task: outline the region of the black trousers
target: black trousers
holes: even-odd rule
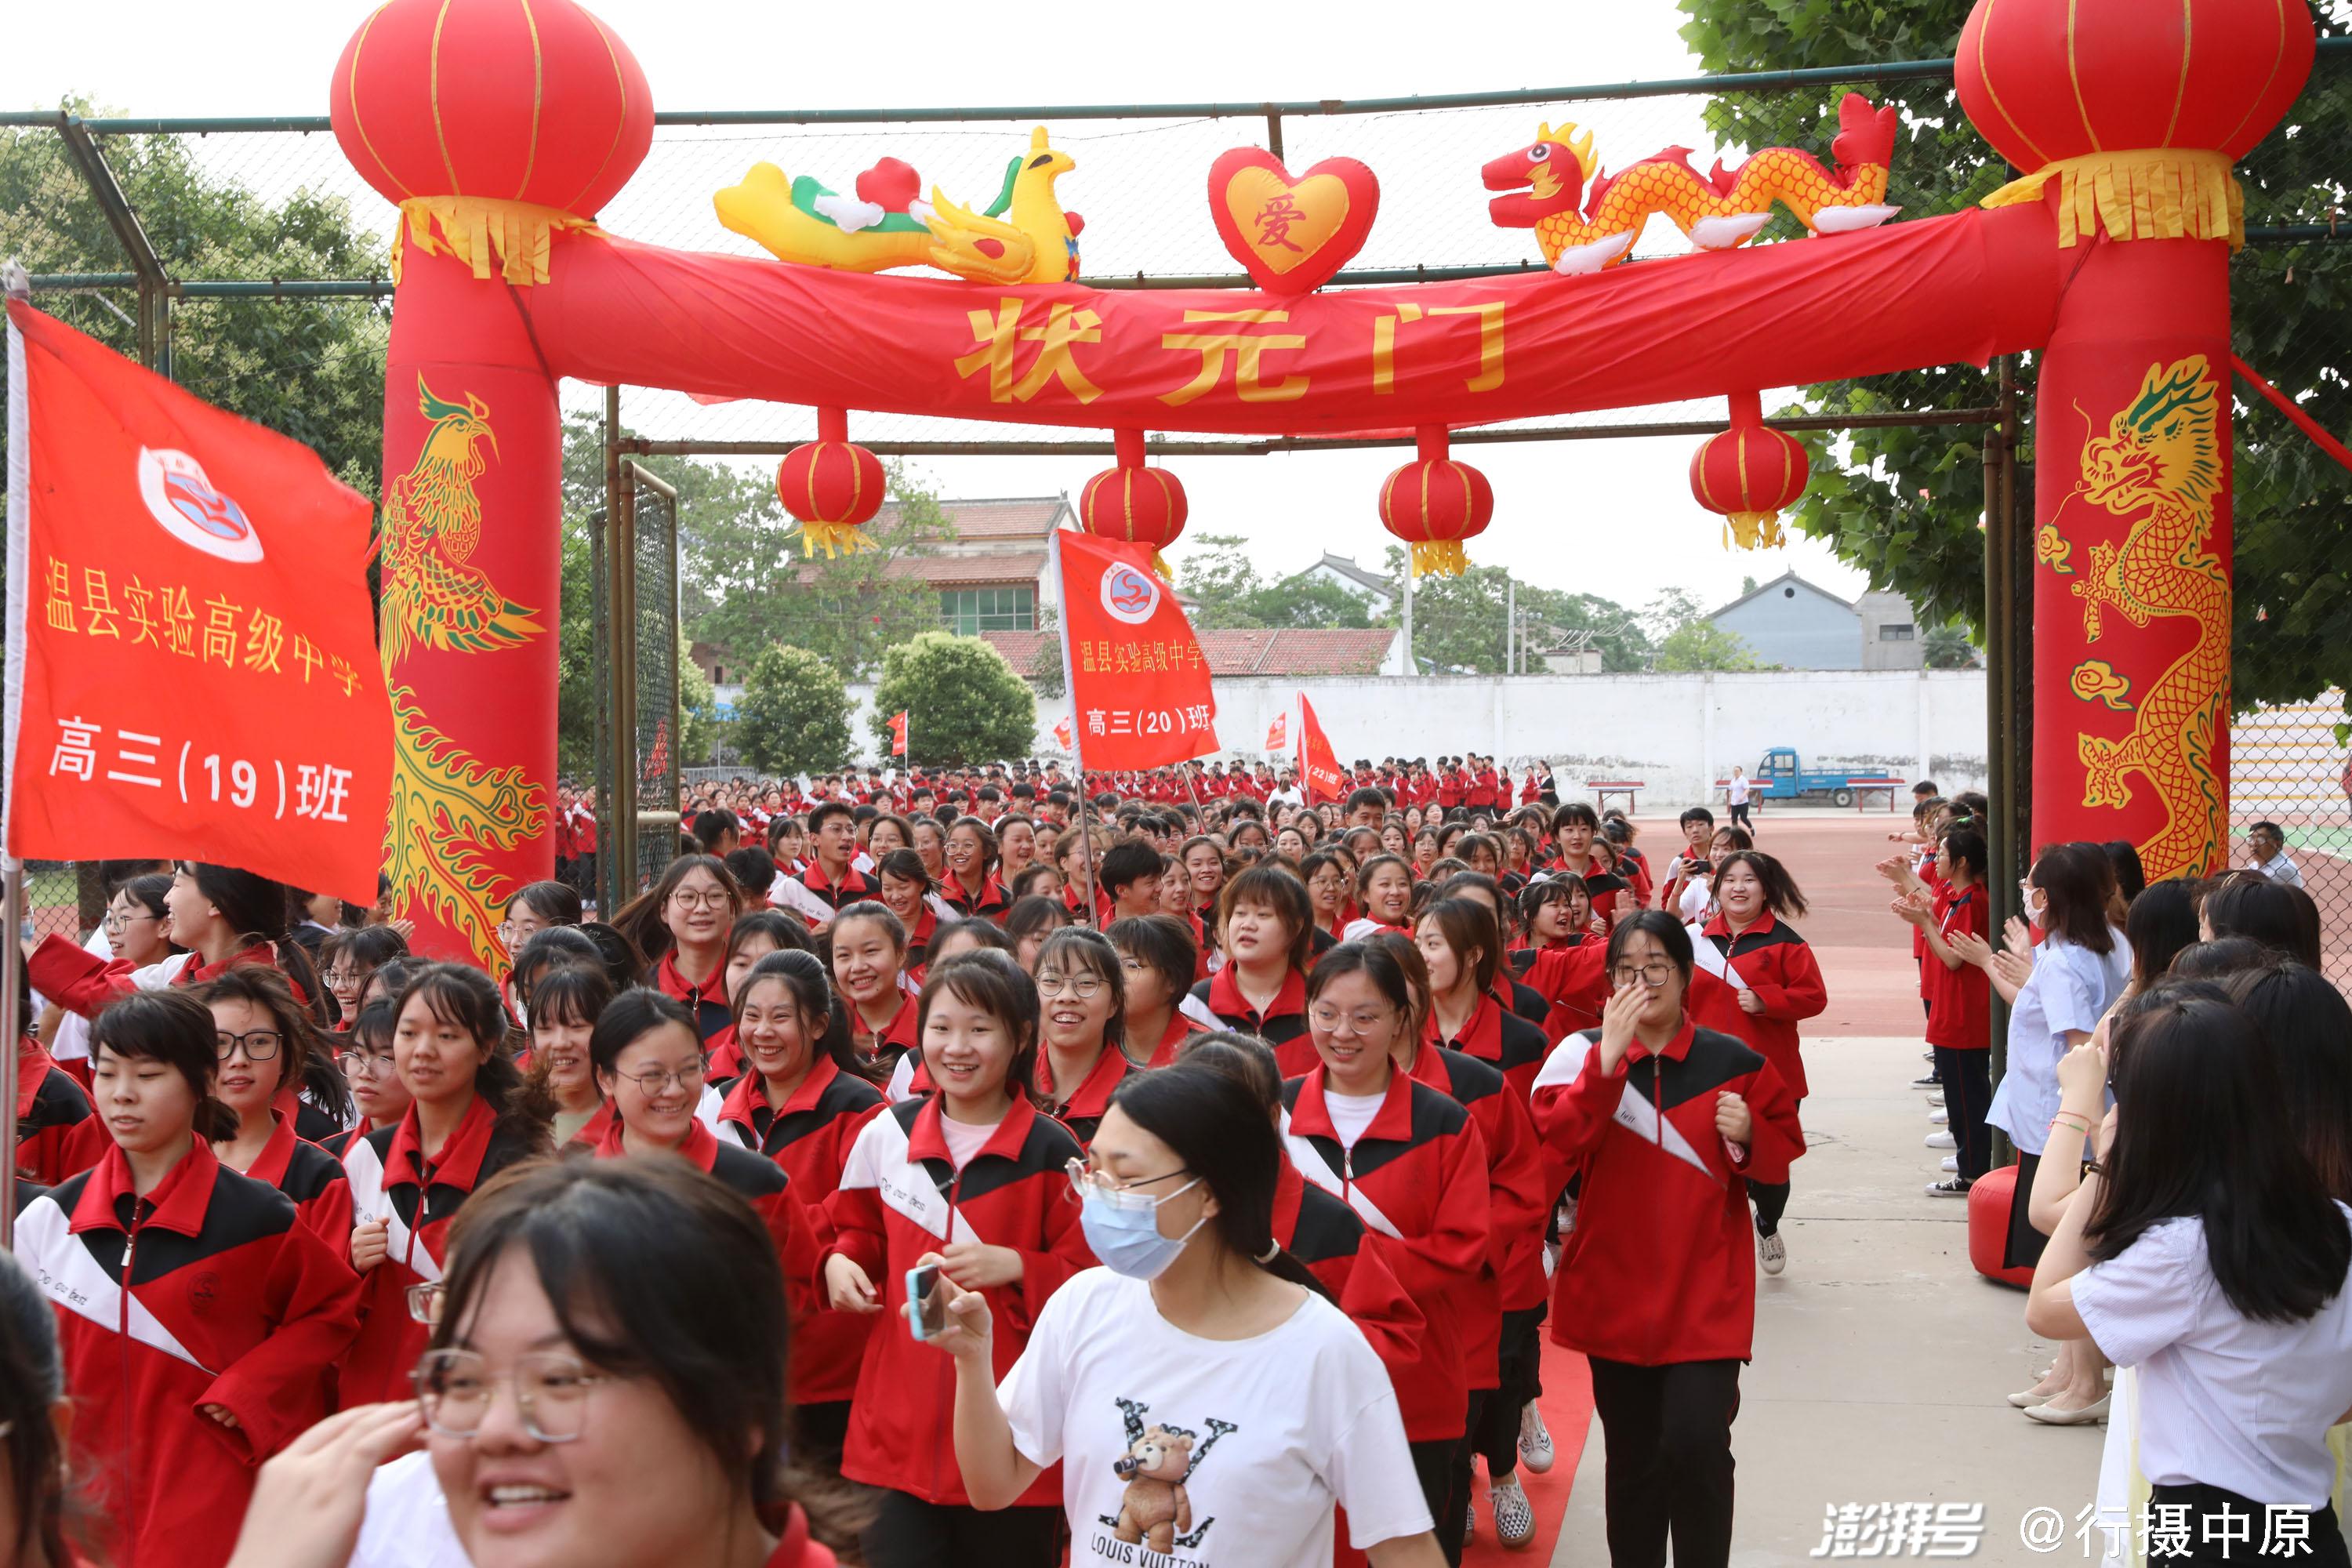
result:
[[[1447,1505],[1453,1495],[1456,1463],[1463,1452],[1462,1437],[1409,1443],[1409,1452],[1427,1505],[1433,1520],[1435,1538],[1449,1566],[1459,1568],[1463,1553],[1466,1505],[1454,1507],[1449,1514]]]
[[[1484,1458],[1490,1483],[1497,1483],[1512,1476],[1517,1462],[1517,1442],[1522,1407],[1539,1394],[1540,1330],[1547,1310],[1543,1305],[1502,1313],[1498,1364],[1499,1384],[1488,1399],[1482,1419],[1473,1422],[1465,1436],[1465,1453]]]
[[[1467,1427],[1463,1437],[1456,1442],[1448,1472],[1448,1489],[1442,1519],[1450,1519],[1456,1531],[1465,1532],[1474,1494],[1475,1454],[1485,1426],[1496,1402],[1496,1390],[1472,1390],[1468,1394]],[[1448,1561],[1459,1563],[1459,1549]]]
[[[1606,1531],[1612,1568],[1664,1568],[1670,1539],[1675,1568],[1727,1568],[1732,1536],[1734,1471],[1729,1429],[1738,1411],[1740,1362],[1722,1360],[1641,1366],[1589,1357],[1595,1408],[1604,1436]]]
[[[2034,1227],[2030,1217],[2031,1194],[2042,1156],[2020,1151],[2018,1156],[2017,1173],[2003,1259],[2004,1268],[2036,1268],[2046,1247],[2049,1236]]]
[[[1789,1182],[1772,1184],[1750,1180],[1748,1184],[1748,1195],[1753,1203],[1755,1226],[1759,1236],[1769,1236],[1776,1233],[1788,1204],[1791,1189]],[[1794,1104],[1801,1111],[1802,1101],[1800,1098]]]
[[[2307,1552],[2283,1542],[2269,1555],[2263,1554],[2270,1521],[2266,1506],[2217,1487],[2202,1484],[2152,1486],[2149,1516],[2152,1527],[2161,1531],[2165,1516],[2156,1513],[2158,1508],[2187,1506],[2186,1529],[2163,1533],[2168,1553],[2161,1561],[2182,1564],[2251,1564],[2290,1560],[2302,1568],[2347,1568],[2348,1557],[2346,1540],[2331,1502],[2308,1517]],[[2152,1547],[2149,1560],[2160,1560]]]
[[[1935,1072],[1944,1089],[1948,1130],[1955,1137],[1958,1174],[1973,1183],[1990,1169],[1990,1140],[1985,1118],[1990,1097],[1989,1049],[1935,1048]]]
[[[1755,828],[1750,815],[1751,806],[1749,803],[1743,802],[1729,805],[1730,825],[1747,829],[1752,834]]]
[[[937,1505],[898,1490],[881,1489],[875,1518],[863,1532],[862,1542],[869,1568],[1055,1568],[1062,1554],[1063,1510],[1055,1506],[1016,1506],[988,1513],[966,1505]]]

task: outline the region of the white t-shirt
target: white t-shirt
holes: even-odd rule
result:
[[[2032,971],[2012,1006],[2009,1027],[2007,1068],[1987,1111],[1987,1123],[2007,1131],[2018,1148],[2039,1157],[2046,1144],[2050,1121],[2058,1110],[2061,1098],[2055,1072],[2069,1031],[2091,1032],[2128,980],[2133,958],[2124,933],[2110,927],[2114,949],[2104,957],[2053,934],[2035,949]]]
[[[2212,1276],[2202,1220],[2185,1216],[2154,1225],[2117,1258],[2094,1264],[2073,1280],[2073,1299],[2097,1347],[2119,1365],[2139,1368],[2138,1462],[2152,1485],[2207,1484],[2258,1502],[2317,1510],[2329,1500],[2336,1465],[2327,1444],[2328,1426],[2352,1405],[2352,1289],[2341,1290],[2312,1318],[2290,1325],[2248,1320],[2233,1308]],[[2352,1224],[2352,1208],[2336,1206]]]
[[[1245,1341],[1210,1341],[1181,1331],[1159,1314],[1148,1284],[1097,1268],[1077,1274],[1048,1300],[1024,1352],[999,1386],[1018,1452],[1041,1466],[1061,1461],[1073,1565],[1172,1563],[1174,1568],[1328,1568],[1332,1559],[1334,1505],[1347,1508],[1352,1542],[1360,1549],[1432,1529],[1389,1376],[1360,1330],[1325,1299],[1311,1294],[1282,1326]],[[1145,1466],[1129,1479],[1114,1468],[1130,1457]]]
[[[2300,888],[2304,886],[2304,879],[2295,865],[2283,851],[2267,861],[2251,861],[2249,868],[2260,871],[2273,880],[2283,884]]]
[[[1727,798],[1729,805],[1743,805],[1748,803],[1750,789],[1750,781],[1743,774],[1734,774],[1727,783]]]
[[[379,1467],[369,1479],[362,1526],[347,1568],[470,1568],[470,1561],[455,1534],[429,1453],[417,1451]]]
[[[1349,1150],[1363,1135],[1387,1100],[1386,1092],[1367,1096],[1345,1096],[1327,1090],[1324,1095],[1325,1105],[1341,1146]]]

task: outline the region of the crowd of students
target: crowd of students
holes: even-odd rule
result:
[[[1453,1563],[1482,1523],[1510,1547],[1537,1533],[1519,1472],[1554,1463],[1538,1402],[1541,1335],[1587,1356],[1605,1447],[1608,1541],[1616,1563],[1726,1563],[1734,1529],[1731,1437],[1760,1269],[1777,1275],[1806,1084],[1799,1026],[1828,1003],[1788,868],[1699,808],[1658,872],[1624,817],[1537,800],[1496,813],[1411,804],[1375,782],[1318,809],[1249,798],[1075,800],[1051,780],[978,775],[846,800],[844,784],[758,821],[736,790],[689,802],[694,846],[606,921],[564,879],[522,888],[505,908],[498,973],[410,956],[402,927],[214,865],[128,866],[89,947],[51,937],[28,952],[26,980],[51,1011],[21,1046],[19,1257],[32,1281],[0,1280],[0,1337],[35,1378],[6,1429],[17,1533],[41,1563],[628,1563],[1026,1565],[1074,1563]],[[2043,938],[1977,960],[1962,909],[1985,863],[1961,827],[1923,812],[1923,982],[2024,964],[2001,1099],[1971,1111],[1957,1017],[1930,989],[1928,1027],[1960,1158],[1990,1120],[2040,1159],[2021,1174],[2018,1257],[2049,1233],[2037,1317],[2088,1252],[2109,1274],[2182,1213],[2140,1189],[2130,1230],[2070,1148],[2059,1148],[2115,955],[2157,950],[2075,846],[2040,858],[2027,901]],[[2211,1213],[2289,1212],[2279,1180],[2346,1166],[2347,1082],[2315,1050],[2254,1087],[2305,1147]],[[2343,1329],[2326,1226],[2294,1212],[2297,1285],[2280,1293],[2221,1261],[2223,1296],[2300,1347]],[[2082,1333],[2041,1392],[2075,1388],[2128,1298],[2077,1285]],[[2227,886],[2202,899],[2210,936],[2279,919]],[[2286,1502],[2230,1467],[2157,1481]],[[2268,1429],[2242,1440],[2252,1463],[2308,1453]],[[2272,1010],[2315,1005],[2286,973]]]

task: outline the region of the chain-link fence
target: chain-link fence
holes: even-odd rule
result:
[[[596,790],[601,883],[595,894],[604,910],[614,910],[650,886],[679,851],[682,763],[680,744],[680,598],[677,492],[635,462],[622,462],[620,471],[618,527],[603,519],[592,534],[593,646],[598,721]],[[624,747],[611,743],[615,731],[630,738]]]
[[[1491,222],[1480,166],[1550,132],[1589,131],[1610,168],[1676,147],[1731,164],[1763,146],[1793,145],[1829,162],[1840,97],[1850,89],[1901,110],[1888,198],[1913,217],[1964,208],[2008,179],[1958,110],[1948,60],[1852,73],[1816,72],[1365,104],[1039,110],[1013,120],[956,110],[663,114],[647,160],[600,217],[614,233],[683,248],[761,254],[718,223],[710,198],[762,160],[843,190],[882,156],[905,158],[952,199],[984,205],[1038,122],[1076,163],[1058,192],[1084,218],[1083,276],[1103,287],[1238,281],[1198,198],[1202,170],[1235,143],[1265,144],[1296,170],[1339,153],[1370,163],[1382,183],[1381,216],[1339,284],[1508,270],[1538,264],[1532,235]],[[0,115],[0,254],[21,256],[42,287],[40,304],[97,337],[163,365],[200,393],[309,441],[364,489],[375,484],[393,211],[360,181],[320,116],[230,121],[145,121]],[[2240,380],[2236,447],[2239,701],[2247,707],[2232,766],[2234,859],[2253,820],[2280,822],[2339,946],[2352,948],[2352,842],[2345,837],[2341,689],[2352,678],[2352,531],[2344,528],[2346,472]],[[1808,432],[1816,464],[1802,527],[1836,535],[1846,559],[1913,596],[1924,626],[1982,606],[1985,574],[1970,545],[1985,509],[1983,422],[2000,400],[1993,371],[1953,365],[1768,394],[1768,411]],[[2327,39],[2305,97],[2243,169],[2250,244],[2231,267],[2238,354],[2328,430],[2352,431],[2345,247],[2336,237],[2352,151],[2352,39]],[[635,806],[649,815],[675,805],[678,771],[676,688],[676,555],[643,562],[630,679],[599,651],[600,708],[637,691]],[[814,437],[812,409],[630,389],[625,424],[642,440],[780,447]],[[878,451],[1067,442],[1076,432],[905,415],[860,414],[854,435]],[[1712,400],[1559,417],[1458,434],[1456,441],[1719,429],[1724,409]],[[39,930],[89,923],[70,868],[37,877],[27,905]],[[657,527],[693,529],[639,487],[639,552]],[[1651,224],[1635,261],[1684,248],[1671,225]],[[646,822],[636,875],[667,847],[675,824]],[[133,255],[105,186],[116,184],[150,254]],[[2032,411],[2033,355],[2011,363],[2021,416]],[[1686,548],[1711,548],[1715,526],[1693,516]],[[1591,589],[1608,594],[1606,552],[1591,550]],[[1797,237],[1783,213],[1762,241]],[[598,636],[610,631],[599,564]],[[645,618],[657,601],[671,617],[666,631]]]

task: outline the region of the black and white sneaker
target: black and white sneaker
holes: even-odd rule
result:
[[[1937,1074],[1931,1072],[1912,1081],[1911,1087],[1924,1090],[1940,1088],[1940,1079]]]
[[[1927,1184],[1925,1190],[1928,1196],[1966,1198],[1973,1184],[1968,1179],[1956,1174],[1947,1180]]]

